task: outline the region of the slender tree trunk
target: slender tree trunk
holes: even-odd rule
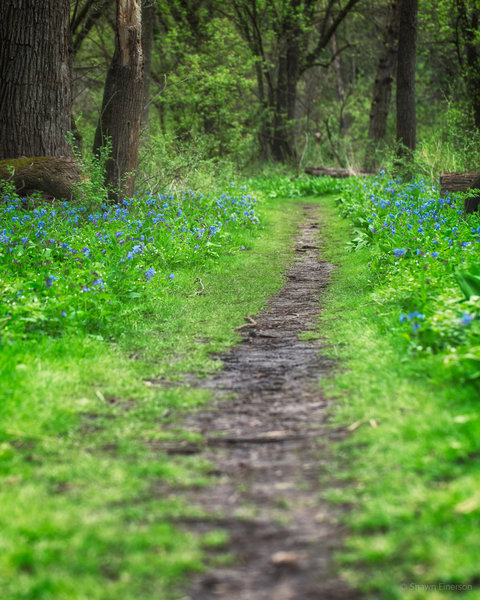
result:
[[[416,121],[415,98],[415,77],[416,55],[418,0],[400,0],[399,17],[399,32],[397,66],[397,90],[396,101],[397,129],[396,138],[400,146],[400,157],[410,157],[416,148]]]
[[[258,135],[260,150],[263,159],[268,160],[271,158],[271,150],[270,129],[269,125],[270,121],[269,114],[270,110],[265,91],[264,76],[260,57],[256,60],[255,65],[260,111],[259,119],[260,123],[260,127]]]
[[[72,104],[69,62],[69,0],[1,0],[0,8],[0,159],[17,157],[52,156],[74,157],[65,137],[71,127]]]
[[[107,143],[107,139],[111,140],[112,156],[107,162],[107,181],[116,191],[113,195],[118,198],[120,194],[132,195],[134,190],[135,174],[138,164],[138,156],[144,88],[143,81],[143,62],[141,22],[141,0],[117,0],[117,11],[115,41],[115,50],[111,65],[107,74],[101,113],[94,141],[94,151],[98,152]]]
[[[272,155],[278,162],[285,162],[296,158],[294,126],[297,86],[299,78],[299,50],[297,36],[297,32],[288,28],[285,32],[286,44],[285,53],[279,59],[274,117],[272,147]]]
[[[374,149],[385,139],[387,119],[388,115],[398,47],[399,13],[399,0],[393,0],[389,7],[389,15],[384,35],[382,47],[378,62],[376,75],[374,83],[370,114],[368,138],[370,142],[367,146],[367,151],[365,159],[365,166],[367,170],[376,166]]]
[[[142,0],[142,42],[144,62],[144,84],[143,109],[141,123],[142,129],[148,128],[150,101],[151,61],[152,63],[152,52],[154,36],[155,10],[155,5],[154,0]]]
[[[342,70],[342,61],[338,49],[337,38],[336,34],[333,34],[331,39],[332,43],[332,49],[333,53],[332,66],[335,78],[335,82],[336,94],[340,109],[339,116],[339,125],[338,129],[341,136],[345,135],[348,131],[350,124],[349,116],[344,114],[346,96],[345,85]]]

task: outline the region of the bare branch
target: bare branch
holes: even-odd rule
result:
[[[349,0],[342,10],[337,14],[335,18],[331,19],[330,26],[326,29],[326,25],[330,20],[328,15],[326,15],[323,22],[322,33],[315,49],[307,55],[301,69],[301,73],[312,67],[316,62],[322,51],[327,45],[335,32],[347,15],[360,0]],[[327,11],[329,11],[331,7],[331,2],[327,7]]]

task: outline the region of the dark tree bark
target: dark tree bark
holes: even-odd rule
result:
[[[272,144],[271,144],[273,157],[276,161],[285,162],[296,158],[293,123],[295,116],[295,112],[297,85],[300,74],[300,25],[295,17],[295,11],[299,9],[300,1],[294,0],[292,4],[292,13],[282,23],[280,36],[284,43],[283,51],[279,57],[278,64],[277,83],[275,93],[275,103]]]
[[[17,192],[24,195],[38,190],[50,196],[69,199],[74,195],[75,185],[81,178],[80,168],[73,159],[64,157],[40,156],[40,157],[6,159],[0,161],[0,179],[12,182]]]
[[[132,195],[134,191],[135,174],[138,164],[138,156],[144,87],[143,82],[143,58],[141,38],[141,0],[117,0],[117,10],[115,40],[115,51],[106,79],[101,113],[94,141],[94,151],[97,152],[106,145],[107,139],[111,139],[112,154],[106,165],[107,181],[114,189],[113,196],[119,198],[121,194]]]
[[[335,77],[336,94],[339,107],[339,132],[340,136],[345,135],[348,131],[350,124],[350,120],[349,115],[345,115],[346,92],[344,79],[342,69],[342,65],[341,54],[338,47],[336,33],[332,37],[332,67]]]
[[[399,152],[401,157],[410,158],[416,147],[416,123],[415,90],[416,49],[417,29],[418,0],[399,0],[399,32],[398,45],[397,70],[396,116],[397,116],[396,138],[400,148]]]
[[[398,45],[399,15],[399,0],[392,0],[389,6],[389,13],[385,30],[373,88],[372,101],[370,113],[368,138],[370,142],[367,146],[367,153],[365,159],[365,168],[375,168],[375,149],[386,137],[386,127],[396,63]]]
[[[49,156],[74,156],[65,137],[71,127],[71,114],[72,104],[69,59],[69,0],[1,0],[0,9],[0,159],[20,157]]]

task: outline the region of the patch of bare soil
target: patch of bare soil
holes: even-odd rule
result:
[[[191,502],[203,507],[211,518],[191,522],[188,526],[200,531],[211,529],[213,524],[225,529],[230,537],[227,550],[234,556],[231,565],[214,568],[194,581],[184,600],[299,600],[354,599],[357,595],[333,572],[332,555],[341,543],[342,531],[333,508],[319,499],[321,466],[328,460],[328,447],[332,437],[341,433],[325,426],[327,403],[316,385],[318,378],[332,369],[332,362],[321,354],[321,340],[301,341],[298,334],[314,328],[320,308],[322,292],[328,284],[332,265],[318,259],[320,239],[318,208],[305,205],[305,219],[295,245],[296,257],[286,274],[286,284],[261,315],[248,319],[242,330],[244,340],[222,357],[225,368],[211,379],[197,381],[195,385],[215,390],[216,400],[209,409],[190,415],[184,425],[205,435],[207,442],[204,447],[184,448],[185,452],[202,452],[212,462],[217,480],[213,487],[192,491]]]

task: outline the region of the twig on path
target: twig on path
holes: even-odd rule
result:
[[[234,330],[238,330],[237,331],[248,327],[257,326],[257,322],[252,318],[248,316],[245,318],[248,319],[249,323],[245,323],[245,324],[235,327]]]
[[[204,293],[205,289],[205,287],[201,279],[202,278],[198,278],[194,281],[200,283],[201,287],[201,290],[198,290],[193,293],[188,296],[191,297]]]
[[[346,426],[347,431],[352,432],[359,428],[360,426],[368,424],[373,428],[378,428],[378,424],[377,420],[373,419],[365,420],[367,419],[363,419],[353,423],[347,427]]]

